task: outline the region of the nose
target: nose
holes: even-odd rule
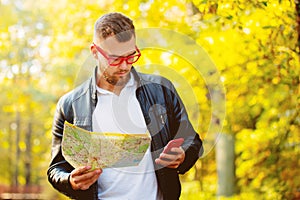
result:
[[[127,69],[128,67],[128,65],[124,59],[123,61],[119,66],[120,69]]]

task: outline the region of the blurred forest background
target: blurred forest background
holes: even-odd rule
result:
[[[219,149],[211,151],[203,158],[185,175],[181,177],[183,185],[182,200],[195,199],[215,199],[217,195],[222,199],[300,199],[300,78],[299,50],[300,42],[300,4],[298,0],[222,0],[218,1],[202,0],[139,0],[135,1],[123,0],[62,0],[58,1],[46,0],[0,0],[0,120],[0,193],[18,192],[41,193],[40,198],[49,199],[66,199],[47,184],[46,171],[50,160],[51,140],[51,128],[56,102],[60,96],[74,88],[79,70],[89,55],[89,46],[92,42],[93,26],[97,18],[105,13],[113,11],[121,12],[132,18],[137,29],[152,27],[156,27],[174,30],[191,38],[207,51],[219,71],[226,93],[226,115],[223,125],[222,134],[231,141]],[[203,137],[210,119],[210,99],[205,95],[207,88],[198,78],[194,78],[194,73],[188,65],[173,63],[171,59],[169,64],[187,81],[196,95],[196,105],[191,105],[186,94],[182,96],[194,124],[200,124],[197,129]],[[165,56],[150,55],[146,58],[166,65]],[[180,94],[185,94],[178,81],[177,85]],[[151,72],[151,69],[140,67],[141,71]],[[234,155],[229,154],[231,148]]]

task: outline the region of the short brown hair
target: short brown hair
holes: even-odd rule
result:
[[[125,42],[129,40],[134,36],[135,36],[135,29],[132,20],[124,15],[120,13],[115,12],[113,13],[109,13],[104,15],[97,20],[94,27],[94,40],[97,39],[105,39],[111,36],[116,36],[116,39],[120,42]]]

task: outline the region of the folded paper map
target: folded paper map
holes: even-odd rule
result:
[[[148,133],[140,134],[107,133],[90,132],[69,123],[65,121],[64,127],[64,131],[62,143],[62,153],[65,158],[72,166],[76,168],[80,166],[92,166],[92,169],[99,168],[118,167],[137,166],[140,162],[144,156],[144,155],[150,144],[150,137]]]

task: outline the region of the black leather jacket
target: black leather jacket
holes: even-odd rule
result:
[[[194,164],[202,153],[202,142],[190,123],[185,109],[172,83],[163,77],[139,73],[132,67],[132,72],[139,85],[136,91],[136,96],[140,104],[147,126],[152,138],[151,147],[152,156],[153,160],[158,157],[161,152],[168,141],[174,138],[184,137],[185,141],[183,145],[186,154],[184,162],[176,169],[163,168],[154,164],[156,171],[155,170],[159,188],[162,193],[164,200],[179,199],[181,188],[178,173],[182,174],[189,170]],[[74,90],[61,97],[57,105],[52,131],[53,136],[52,143],[52,157],[50,165],[47,172],[49,182],[53,185],[54,188],[73,199],[97,199],[97,181],[87,190],[83,191],[81,190],[77,191],[73,190],[69,182],[70,173],[74,168],[63,158],[61,150],[61,145],[63,134],[64,122],[65,120],[87,130],[92,131],[92,114],[97,103],[96,86],[96,82],[95,78],[97,69],[96,67],[95,73],[92,77]]]

